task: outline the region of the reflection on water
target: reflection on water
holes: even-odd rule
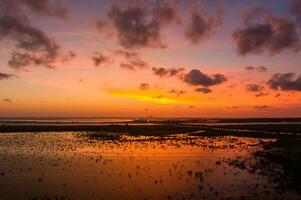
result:
[[[75,133],[71,132],[59,133],[48,132],[50,133],[18,133],[0,134],[0,199],[228,199],[238,199],[242,198],[253,199],[274,199],[276,194],[273,190],[273,186],[266,177],[234,166],[229,161],[239,157],[247,158],[252,161],[251,153],[260,149],[260,139],[248,138],[222,137],[206,138],[183,135],[173,135],[164,137],[115,135],[109,134]],[[295,197],[293,193],[284,193],[286,198]]]

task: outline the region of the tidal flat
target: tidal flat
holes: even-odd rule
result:
[[[282,162],[275,162],[268,158],[265,153],[279,147],[270,147],[277,143],[277,139],[252,138],[229,136],[219,136],[205,137],[197,135],[181,134],[159,135],[133,135],[118,133],[94,132],[45,132],[25,133],[20,132],[16,133],[0,133],[0,199],[7,199],[11,200],[18,199],[301,199],[298,188],[286,187],[284,178],[273,180],[275,173],[289,178]],[[272,166],[273,170],[265,170]]]

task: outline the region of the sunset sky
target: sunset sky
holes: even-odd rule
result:
[[[260,0],[256,1],[246,0],[209,0],[205,1],[159,0],[140,1],[78,0],[0,0],[0,116],[89,116],[168,117],[301,117],[301,0]]]

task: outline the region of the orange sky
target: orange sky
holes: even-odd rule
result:
[[[300,36],[300,26],[296,14],[291,6],[295,1],[283,2],[278,5],[269,0],[263,1],[232,3],[205,1],[194,2],[169,0],[148,3],[93,0],[84,2],[67,0],[57,4],[37,2],[33,4],[20,3],[15,5],[5,0],[1,0],[0,29],[0,116],[94,116],[165,117],[300,117],[301,111]]]

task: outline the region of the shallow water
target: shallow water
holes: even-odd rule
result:
[[[242,198],[253,199],[268,199],[281,198],[275,192],[272,185],[267,177],[229,165],[229,161],[234,160],[238,157],[246,158],[252,163],[252,152],[262,149],[260,142],[264,139],[227,137],[206,138],[183,135],[173,135],[164,137],[146,136],[135,136],[90,133],[80,132],[67,132],[61,133],[50,132],[46,133],[16,133],[0,134],[0,199],[145,199],[238,199]],[[297,198],[294,193],[284,193],[284,198]]]

